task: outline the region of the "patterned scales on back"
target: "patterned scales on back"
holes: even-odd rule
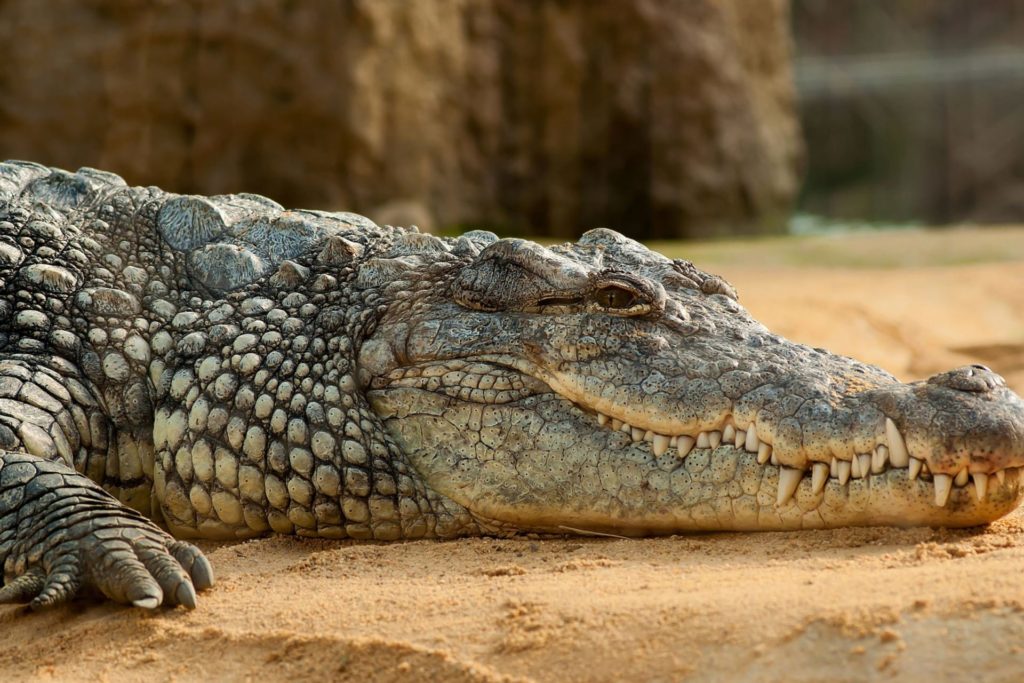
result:
[[[276,269],[284,262],[323,242],[327,237],[352,230],[376,230],[377,226],[365,217],[347,212],[288,211],[272,200],[252,193],[209,197],[182,196],[165,203],[157,215],[157,229],[170,246],[188,254],[187,263],[191,276],[212,293],[221,294],[244,287]],[[279,274],[283,277],[290,277],[287,269]]]
[[[208,197],[170,195],[155,188],[129,188],[119,176],[85,167],[74,174],[33,163],[16,161],[0,164],[0,416],[0,448],[26,451],[42,457],[57,457],[99,482],[127,505],[159,518],[156,498],[150,496],[153,480],[152,423],[162,380],[152,370],[154,334],[176,322],[196,320],[196,313],[180,314],[182,301],[191,301],[201,309],[234,292],[245,298],[246,288],[262,278],[273,287],[287,290],[310,276],[307,267],[290,260],[314,249],[323,263],[350,263],[369,240],[391,234],[416,241],[427,236],[377,226],[362,216],[346,212],[288,211],[269,199],[251,193]],[[391,271],[368,262],[364,277],[380,277]]]

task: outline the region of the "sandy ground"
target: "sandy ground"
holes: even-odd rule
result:
[[[272,538],[239,544],[205,544],[220,579],[194,612],[176,610],[153,613],[85,602],[38,615],[16,607],[0,607],[0,680],[44,680],[691,681],[1024,680],[1024,514],[1017,513],[984,529],[953,531],[925,529],[849,529],[821,532],[722,534],[632,541],[602,538],[490,539],[381,545]],[[1024,229],[999,232],[858,237],[828,245],[836,252],[826,268],[794,265],[792,255],[822,247],[819,240],[772,248],[787,259],[758,258],[758,244],[714,246],[714,268],[736,284],[747,307],[769,326],[791,338],[877,362],[909,380],[967,362],[986,362],[1024,393],[1024,260]],[[887,258],[885,269],[844,255],[873,250]],[[972,247],[1006,239],[1008,248],[980,252]],[[918,260],[921,254],[974,255],[969,258]]]

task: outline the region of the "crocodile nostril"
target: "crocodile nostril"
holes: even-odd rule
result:
[[[988,372],[993,372],[990,368],[984,365],[980,364],[973,364],[969,367],[976,369]]]
[[[988,392],[1005,386],[1005,380],[999,375],[984,365],[974,364],[949,371],[935,376],[929,379],[927,383],[943,386],[960,391],[980,393]]]

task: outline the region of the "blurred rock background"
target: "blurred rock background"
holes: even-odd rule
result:
[[[89,165],[116,171],[133,184],[153,184],[182,193],[260,192],[291,206],[353,209],[381,222],[450,231],[472,228],[567,238],[602,224],[643,239],[668,239],[896,223],[1021,222],[1024,212],[1024,0],[330,0],[0,0],[0,158],[25,158],[67,168]]]
[[[792,0],[792,15],[796,49],[795,73],[808,160],[806,180],[800,200],[800,210],[834,219],[941,224],[961,222],[1024,222],[1024,0]]]
[[[259,192],[291,206],[353,209],[381,222],[425,221],[443,229],[474,227],[568,237],[602,224],[644,239],[783,231],[798,189],[801,149],[792,83],[788,4],[783,0],[395,0],[217,0],[4,0],[0,7],[0,155],[70,168],[89,165],[121,173],[131,184],[154,184],[179,193]]]

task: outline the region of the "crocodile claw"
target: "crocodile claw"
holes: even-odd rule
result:
[[[193,610],[197,605],[196,585],[202,590],[212,585],[212,575],[208,562],[196,548],[183,542],[163,543],[153,536],[164,533],[155,528],[151,530],[130,529],[134,533],[123,533],[124,529],[115,529],[120,534],[112,539],[92,534],[75,541],[64,542],[58,548],[48,573],[36,565],[0,589],[0,603],[28,603],[33,610],[45,609],[70,601],[78,594],[83,585],[91,585],[110,599],[145,609],[154,609],[162,605],[171,607],[180,605]],[[178,561],[179,555],[188,562]]]

